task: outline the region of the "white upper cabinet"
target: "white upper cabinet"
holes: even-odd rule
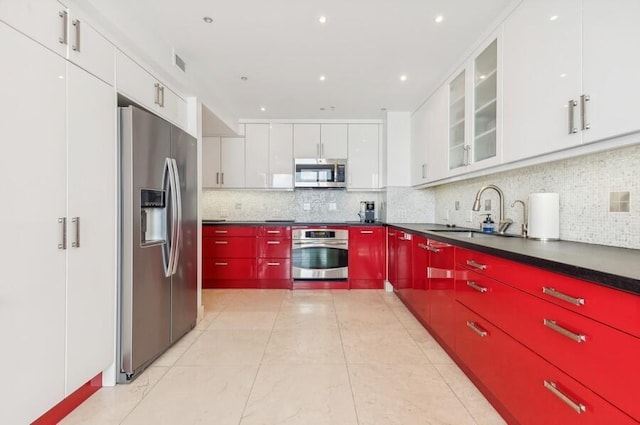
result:
[[[568,0],[560,2],[551,0],[525,0],[504,23],[504,161],[510,162],[640,131],[640,104],[635,100],[640,94],[640,59],[634,52],[640,39],[640,26],[636,24],[640,12],[640,2],[633,0],[617,0],[605,2],[598,0]]]
[[[0,19],[6,23],[60,55],[67,58],[85,70],[89,72],[111,85],[114,81],[114,61],[115,47],[84,20],[77,16],[63,4],[54,0],[2,0],[0,4]]]
[[[220,167],[221,157],[221,142],[220,137],[203,137],[202,142],[202,188],[220,188],[220,175],[221,171]]]
[[[501,142],[502,138],[500,122],[501,116],[501,81],[502,75],[499,39],[494,37],[480,49],[479,53],[466,64],[465,68],[455,75],[449,84],[449,118],[448,163],[451,176],[499,164],[501,160]]]
[[[320,157],[320,124],[293,124],[293,136],[294,158],[316,158]]]
[[[146,70],[122,52],[118,50],[116,53],[116,85],[118,92],[172,122],[182,128],[186,130],[187,106],[186,101],[184,100],[158,80]]]
[[[203,137],[202,156],[202,185],[204,189],[221,188],[245,188],[245,139],[236,137]]]
[[[294,158],[314,158],[345,159],[347,156],[347,124],[294,124],[293,130],[294,140]]]
[[[412,163],[411,184],[415,186],[435,181],[446,177],[448,172],[447,164],[443,159],[447,157],[447,147],[449,131],[448,124],[449,102],[449,86],[443,85],[411,116],[411,155]]]
[[[506,163],[576,146],[582,142],[577,132],[578,125],[577,106],[569,102],[578,102],[581,91],[581,39],[580,20],[581,0],[525,0],[506,21],[504,27],[504,52],[503,69],[504,99],[504,139],[503,156]],[[570,122],[569,111],[576,109],[575,122]]]
[[[281,189],[293,189],[294,164],[293,153],[293,124],[270,124],[269,133],[269,169],[271,182],[270,187]]]
[[[0,20],[4,22],[53,51],[64,57],[67,51],[69,15],[66,6],[54,0],[1,0],[0,5]]]
[[[247,188],[269,188],[269,124],[245,124],[245,136],[246,162],[245,171],[246,173],[245,184]]]
[[[348,124],[348,163],[347,167],[348,179],[348,189],[380,189],[379,159],[379,138],[380,130],[378,124]]]
[[[347,158],[348,150],[347,142],[348,138],[348,128],[347,124],[321,124],[321,136],[320,151],[319,158],[338,159],[343,159]]]
[[[588,143],[634,132],[640,131],[640,56],[637,49],[640,44],[640,0],[583,0],[582,6],[583,60],[583,89],[581,94],[590,97],[584,106],[585,125],[590,127],[583,132],[583,142]]]

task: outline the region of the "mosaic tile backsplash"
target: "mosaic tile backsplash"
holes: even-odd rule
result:
[[[640,145],[630,147],[524,168],[444,185],[425,190],[435,193],[436,222],[469,227],[479,227],[485,211],[471,212],[476,193],[483,185],[496,184],[505,194],[505,215],[515,221],[507,233],[518,233],[523,219],[522,205],[511,206],[516,199],[526,201],[531,192],[557,192],[560,198],[560,239],[572,241],[640,249]],[[628,192],[628,211],[610,211],[611,192]],[[491,199],[491,215],[498,219],[498,195],[492,190],[483,193],[482,202],[484,208],[484,199]],[[472,213],[472,222],[466,221]],[[458,201],[460,209],[455,209]]]
[[[377,219],[399,223],[420,223],[431,222],[469,227],[479,227],[485,213],[489,212],[498,220],[498,196],[493,190],[483,193],[482,211],[471,212],[477,189],[488,184],[496,184],[505,194],[505,216],[515,221],[507,233],[520,233],[523,216],[522,205],[512,203],[518,199],[526,202],[529,194],[536,192],[557,192],[560,196],[560,238],[564,240],[640,249],[640,145],[629,147],[495,174],[421,190],[403,187],[393,187],[381,192],[350,192],[342,190],[299,190],[287,192],[236,190],[204,190],[202,218],[209,219],[246,220],[291,219],[299,221],[357,221],[360,200],[372,200],[376,203]],[[611,211],[611,192],[624,193],[628,211]],[[484,199],[491,199],[491,211],[484,211]]]

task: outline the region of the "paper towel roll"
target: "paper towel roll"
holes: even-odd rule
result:
[[[534,193],[529,195],[528,210],[528,222],[529,220],[528,233],[529,237],[533,239],[550,240],[555,240],[559,239],[559,193]]]

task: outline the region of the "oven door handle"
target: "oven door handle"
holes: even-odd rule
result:
[[[341,242],[319,241],[294,241],[293,244],[294,245],[317,246],[321,247],[326,246],[348,246],[348,244],[349,243],[340,241]]]

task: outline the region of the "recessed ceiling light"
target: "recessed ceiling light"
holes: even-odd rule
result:
[[[437,15],[434,20],[435,20],[436,23],[440,23],[443,22],[444,18],[442,15]]]
[[[405,81],[407,80],[407,76],[405,75],[401,75],[400,77],[400,81]]]
[[[318,22],[322,24],[325,24],[327,21],[327,17],[325,16],[321,16],[318,18]]]
[[[554,15],[549,18],[550,21],[554,21],[558,19],[559,17],[558,15]]]
[[[213,22],[213,19],[211,17],[207,16],[203,17],[203,19],[204,22],[209,24]]]
[[[319,79],[320,81],[324,81],[326,80],[326,76],[324,75],[320,75]]]
[[[247,81],[248,79],[249,78],[245,76],[241,76],[240,79],[243,81]]]
[[[560,73],[560,78],[563,78],[567,76],[567,74],[566,73],[562,73],[561,75]]]
[[[486,79],[487,78],[486,75],[481,75],[478,77],[482,80]]]
[[[266,107],[262,106],[264,107],[260,107],[260,109],[262,112],[266,111]]]

